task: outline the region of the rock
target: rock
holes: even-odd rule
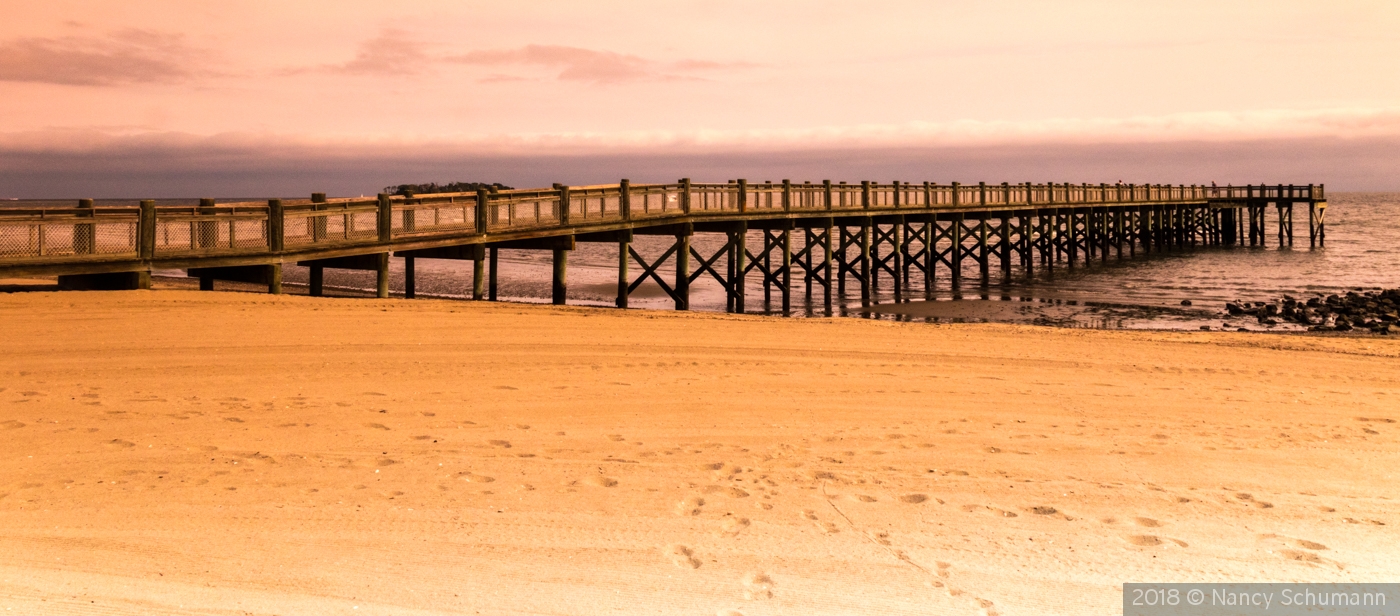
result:
[[[1191,306],[1192,304],[1191,300],[1182,300],[1181,303],[1182,306]]]
[[[1200,330],[1206,331],[1210,331],[1211,330],[1211,326],[1207,325],[1202,325],[1201,327],[1200,325]]]
[[[1245,310],[1244,306],[1237,302],[1231,302],[1226,304],[1226,309],[1229,314],[1233,316],[1239,316],[1244,314]]]

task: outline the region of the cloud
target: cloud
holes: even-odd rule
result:
[[[555,70],[554,78],[558,80],[595,84],[611,84],[650,81],[690,81],[704,79],[693,74],[748,69],[758,65],[746,62],[722,62],[698,59],[687,59],[665,62],[629,54],[567,46],[530,44],[516,49],[481,50],[445,54],[432,52],[432,45],[403,30],[386,28],[375,37],[361,43],[354,58],[346,62],[315,67],[284,70],[280,74],[293,75],[314,71],[359,75],[409,75],[420,74],[444,65],[488,67],[496,68],[513,66],[538,67]],[[476,79],[480,83],[502,83],[537,80],[533,78],[497,71]]]
[[[555,77],[561,81],[573,81],[597,84],[611,84],[644,81],[672,81],[695,80],[699,78],[684,73],[752,68],[755,64],[744,62],[717,62],[705,60],[687,59],[671,62],[663,62],[628,54],[566,46],[530,44],[517,49],[499,50],[481,50],[442,57],[443,61],[457,64],[487,66],[520,65],[545,67],[560,70]]]
[[[656,63],[634,55],[564,46],[531,44],[518,49],[474,51],[444,58],[445,61],[461,64],[495,66],[514,64],[533,65],[561,69],[556,78],[562,81],[578,81],[596,83],[613,83],[661,79],[666,77],[658,68]]]
[[[41,83],[84,86],[112,86],[143,83],[180,83],[205,73],[201,65],[205,53],[185,45],[180,35],[137,29],[128,29],[99,37],[22,38],[0,43],[0,81]]]
[[[376,37],[362,43],[354,59],[344,63],[323,67],[331,71],[359,75],[407,75],[421,73],[436,59],[430,56],[422,42],[412,38],[410,34],[404,31],[395,29],[385,29]]]

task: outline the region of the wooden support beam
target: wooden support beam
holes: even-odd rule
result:
[[[625,309],[629,307],[629,291],[630,279],[628,270],[630,261],[631,242],[632,238],[628,237],[619,238],[618,244],[617,294],[615,303],[618,308]]]
[[[822,237],[822,247],[824,255],[824,281],[823,290],[824,312],[826,316],[833,316],[833,272],[834,268],[833,245],[834,226],[831,218],[827,218],[827,225]],[[830,181],[825,181],[828,210],[830,208]]]
[[[1079,248],[1081,237],[1079,219],[1081,215],[1072,209],[1067,209],[1064,218],[1067,218],[1066,241],[1066,259],[1067,265],[1071,268],[1075,267],[1076,262],[1079,256]]]
[[[675,279],[675,288],[676,292],[675,303],[676,310],[689,310],[689,287],[690,277],[689,266],[691,233],[676,235],[677,249]]]
[[[493,246],[488,248],[489,253],[488,266],[488,301],[497,301],[498,297],[498,248]]]
[[[953,214],[951,221],[950,236],[952,263],[950,269],[950,284],[954,291],[960,288],[962,271],[962,261],[965,250],[963,248],[963,235],[964,225],[963,214]]]
[[[1009,283],[1011,279],[1011,237],[1010,235],[1011,219],[1008,213],[1002,213],[999,218],[998,229],[998,244],[1001,269],[1003,276],[1003,281]]]
[[[552,269],[552,304],[557,305],[565,305],[567,300],[567,263],[569,250],[562,248],[553,248]]]
[[[389,298],[389,253],[385,252],[376,254],[378,261],[376,272],[376,292],[378,298]]]
[[[782,269],[781,273],[782,285],[782,312],[784,316],[790,315],[791,307],[791,269],[792,265],[791,260],[792,255],[791,242],[791,228],[782,229],[782,238],[781,243],[782,253]]]
[[[404,293],[405,299],[414,299],[416,296],[415,261],[414,256],[404,257]]]
[[[747,227],[732,231],[733,235],[732,241],[733,261],[733,277],[730,284],[734,294],[734,312],[740,314],[745,313],[746,285],[746,274],[749,268],[747,261]]]
[[[871,222],[870,218],[864,218],[861,223],[860,232],[860,252],[859,262],[862,286],[861,291],[862,306],[869,306],[873,298],[873,290],[871,284],[871,254],[870,250],[871,236]],[[868,182],[865,190],[868,197]]]
[[[486,246],[478,244],[473,247],[472,256],[473,268],[472,289],[471,296],[474,301],[479,301],[485,299],[485,256]]]

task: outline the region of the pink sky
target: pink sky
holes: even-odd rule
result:
[[[0,35],[0,196],[71,196],[75,194],[226,194],[232,190],[362,192],[400,181],[500,180],[509,183],[585,182],[684,175],[719,181],[757,169],[846,179],[1203,182],[1212,181],[1334,181],[1353,188],[1394,188],[1400,125],[1400,2],[1171,2],[867,2],[77,2],[51,1],[8,8]],[[881,166],[925,176],[883,177]]]

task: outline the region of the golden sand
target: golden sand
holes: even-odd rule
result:
[[[0,609],[23,613],[184,614],[1038,614],[1117,614],[1123,581],[1394,581],[1399,573],[1400,341],[1244,334],[1089,331],[991,325],[940,326],[843,319],[810,320],[435,301],[340,299],[169,291],[0,294]]]

